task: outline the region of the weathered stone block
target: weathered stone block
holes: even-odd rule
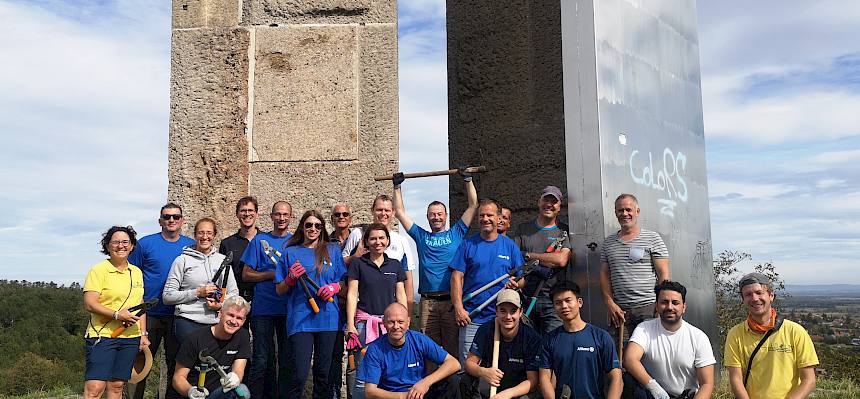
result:
[[[350,160],[358,158],[358,47],[356,35],[357,26],[290,26],[275,28],[258,28],[256,34],[256,62],[254,82],[254,122],[252,142],[255,161],[303,161]]]
[[[398,127],[399,123],[398,90],[397,24],[378,24],[358,27],[360,53],[359,62],[359,145],[360,151],[359,158],[363,160],[384,162],[390,159],[396,159],[399,151]]]
[[[248,193],[248,152],[244,121],[247,111],[247,89],[249,32],[243,28],[208,28],[189,30],[174,30],[172,39],[171,68],[171,93],[168,198],[183,206],[186,217],[191,223],[204,216],[214,217],[221,224],[232,223],[235,201]],[[229,229],[222,228],[222,236],[229,235]]]
[[[349,23],[394,23],[397,17],[396,0],[246,0],[243,5],[243,23],[255,25],[299,24],[314,23],[344,24]]]
[[[241,0],[173,0],[173,29],[209,27],[227,27],[238,26],[240,21]]]

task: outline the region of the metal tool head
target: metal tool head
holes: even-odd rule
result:
[[[563,385],[562,387],[561,394],[559,398],[562,399],[570,399],[572,394],[571,389],[568,385]]]
[[[266,240],[260,240],[261,245],[265,253],[270,256],[271,254],[271,248],[269,244]]]
[[[200,351],[198,355],[198,359],[202,362],[209,365],[213,365],[213,366],[217,365],[217,361],[213,358],[210,356],[206,356],[203,351]]]
[[[131,312],[135,311],[140,310],[146,311],[154,306],[158,303],[158,299],[157,298],[153,298],[149,300],[140,304],[134,306],[128,309]]]
[[[226,256],[223,262],[222,261],[222,266],[231,264],[233,260],[233,251],[229,251]]]
[[[539,261],[535,259],[533,259],[523,265],[522,268],[521,272],[523,276],[533,271],[538,267]]]

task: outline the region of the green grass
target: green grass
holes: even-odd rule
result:
[[[816,388],[810,397],[822,399],[839,399],[860,398],[860,385],[851,380],[845,379],[828,379],[818,378]],[[735,399],[728,385],[728,377],[725,371],[723,371],[712,398],[715,399]]]

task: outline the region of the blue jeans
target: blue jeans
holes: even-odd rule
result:
[[[475,335],[478,329],[482,325],[471,322],[466,327],[460,327],[458,341],[459,359],[461,366],[461,371],[464,371],[463,367],[465,360],[467,357]]]
[[[253,351],[247,379],[252,398],[286,398],[286,388],[288,381],[289,343],[286,331],[286,316],[251,316],[250,321],[250,328],[253,335]],[[273,355],[277,349],[277,356]],[[277,334],[277,341],[274,339]]]
[[[331,360],[331,356],[337,334],[337,331],[325,331],[321,332],[306,332],[296,333],[290,336],[292,367],[292,372],[286,394],[286,398],[301,398],[311,366],[311,358],[313,358],[313,399],[330,399],[331,391],[329,380],[329,375]]]
[[[530,320],[532,321],[532,327],[542,336],[559,327],[563,324],[561,320],[556,313],[551,299],[548,296],[540,295],[536,303],[535,308],[530,316]]]

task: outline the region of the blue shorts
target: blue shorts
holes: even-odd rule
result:
[[[97,338],[85,338],[85,356],[86,362],[85,381],[94,380],[106,381],[115,380],[125,381],[130,380],[133,363],[139,351],[140,338],[111,338],[104,337],[96,344]]]

